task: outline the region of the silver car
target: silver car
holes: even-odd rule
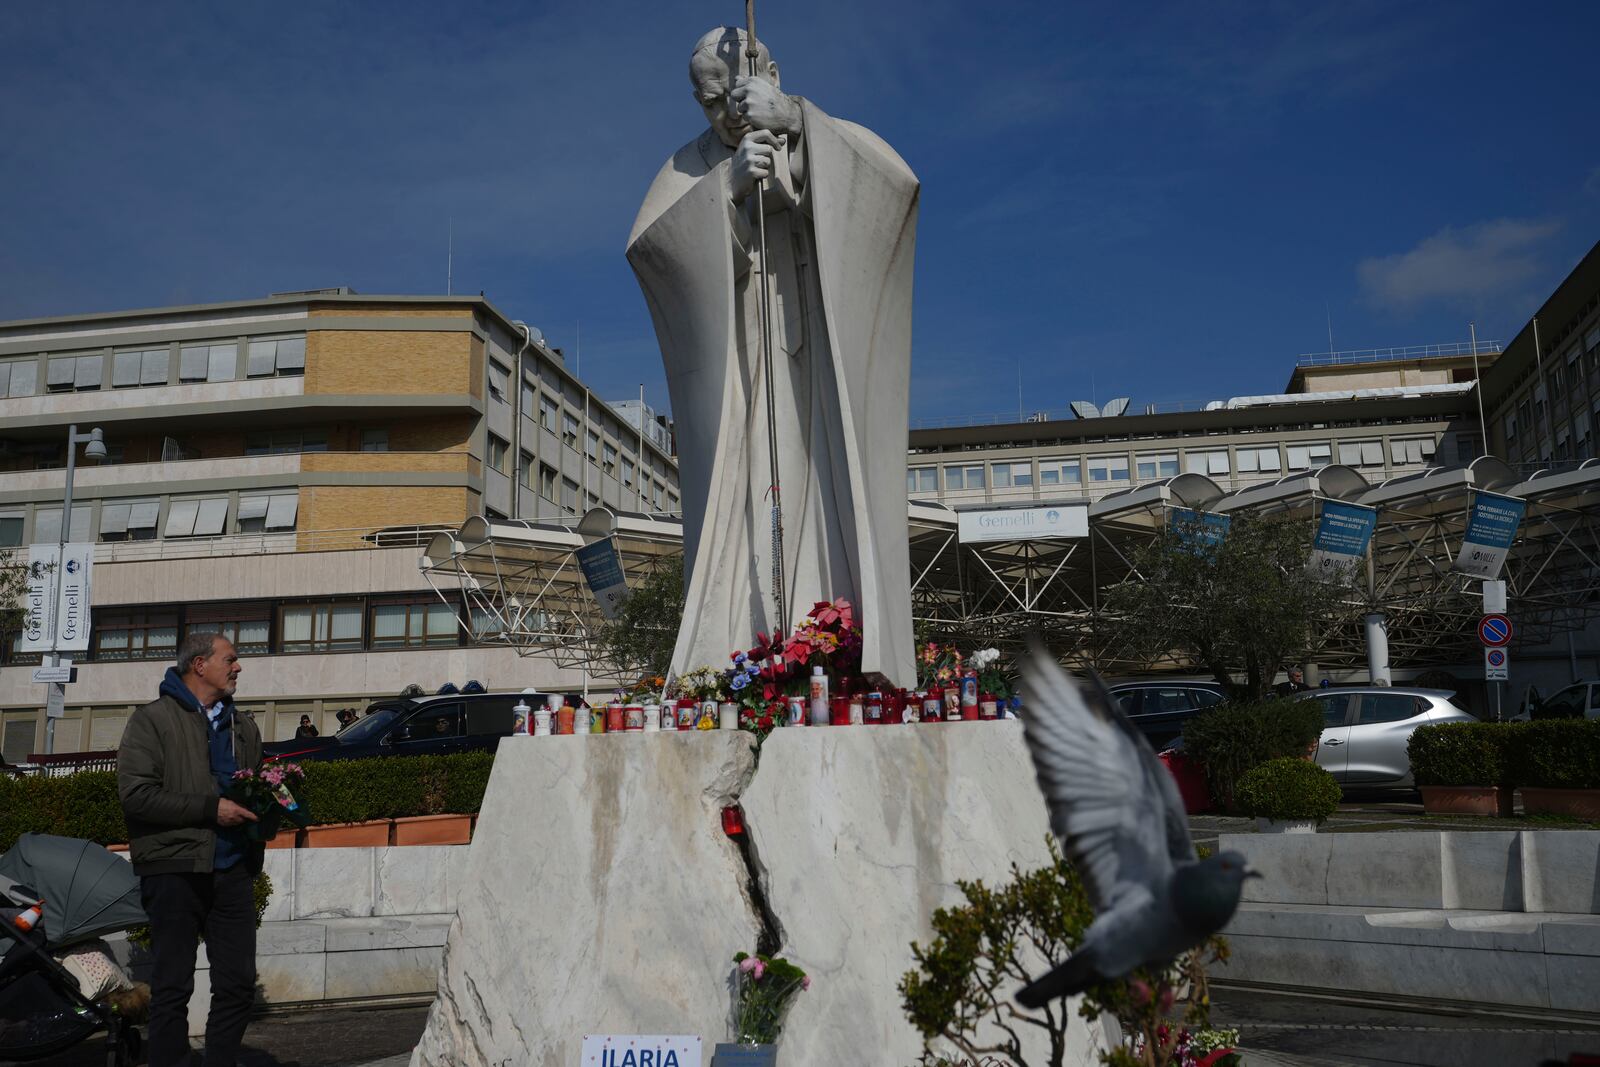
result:
[[[1412,731],[1425,724],[1479,721],[1451,702],[1451,691],[1409,688],[1375,687],[1314,690],[1299,697],[1319,703],[1325,723],[1315,761],[1347,788],[1372,787],[1412,788],[1413,782],[1407,748]]]

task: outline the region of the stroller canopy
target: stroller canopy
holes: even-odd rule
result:
[[[23,834],[12,849],[0,857],[0,882],[8,880],[43,899],[45,930],[51,948],[86,940],[148,922],[140,904],[139,883],[131,864],[91,841],[32,833]]]

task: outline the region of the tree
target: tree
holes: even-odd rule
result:
[[[602,625],[596,632],[595,643],[601,657],[623,677],[664,677],[669,669],[684,605],[683,556],[679,554],[663,559],[639,585],[632,589],[617,618]]]
[[[22,599],[28,585],[27,566],[26,561],[18,558],[12,550],[0,550],[0,634],[10,634],[20,629],[24,613]]]
[[[1348,575],[1325,581],[1312,578],[1307,571],[1312,530],[1309,521],[1279,516],[1238,515],[1224,531],[1197,520],[1172,525],[1132,556],[1134,574],[1108,594],[1108,615],[1118,636],[1153,661],[1176,653],[1201,665],[1221,684],[1246,699],[1267,698],[1279,669],[1311,649],[1317,638],[1354,610]]]

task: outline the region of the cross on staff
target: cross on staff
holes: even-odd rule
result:
[[[774,362],[772,351],[770,296],[765,220],[763,179],[755,184],[758,249],[758,270],[761,283],[759,310],[769,452],[772,559],[772,585],[778,613],[776,628],[786,631],[790,623],[786,602],[786,585],[784,571],[783,529],[775,404]],[[746,0],[747,42],[745,52],[748,76],[757,77],[759,52],[755,28],[754,0]]]

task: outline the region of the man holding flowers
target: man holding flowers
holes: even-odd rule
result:
[[[262,761],[262,740],[250,717],[237,713],[233,702],[241,661],[230,641],[215,632],[194,632],[183,638],[175,666],[168,668],[156,700],[137,709],[128,721],[118,754],[118,788],[129,832],[131,861],[141,880],[141,900],[150,922],[152,962],[148,1044],[149,1067],[189,1064],[187,1005],[193,990],[197,940],[203,935],[208,947],[212,993],[205,1039],[206,1067],[231,1067],[236,1060],[254,996],[256,919],[252,888],[255,874],[262,868],[263,847],[245,832],[258,815],[225,795],[233,788],[235,772],[256,770]]]

